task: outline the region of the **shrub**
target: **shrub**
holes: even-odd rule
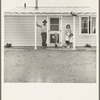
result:
[[[90,47],[88,48],[92,47],[90,44],[86,44],[85,47]]]
[[[7,43],[5,46],[5,47],[9,48],[13,45],[11,43]]]

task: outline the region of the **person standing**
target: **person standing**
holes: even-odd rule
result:
[[[59,47],[58,46],[57,44],[58,38],[58,34],[57,33],[53,34],[55,35],[55,40],[54,38],[55,44],[55,48]]]
[[[47,21],[45,19],[43,22],[43,25],[38,25],[37,23],[37,26],[41,28],[41,32],[42,40],[42,45],[43,47],[47,47],[46,41],[47,39],[47,25],[46,27]]]
[[[65,38],[66,46],[68,49],[69,45],[69,41],[71,32],[72,33],[70,25],[68,24],[66,27],[65,34]]]
[[[73,34],[71,32],[69,41],[70,47],[71,48],[73,48],[73,42],[74,38],[73,40]]]

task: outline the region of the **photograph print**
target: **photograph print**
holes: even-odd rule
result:
[[[71,1],[59,0],[54,1],[52,0],[28,0],[30,1],[22,0],[9,0],[9,2],[5,0],[4,5],[4,61],[4,82],[7,83],[95,83],[98,81],[96,80],[97,74],[97,45],[98,47],[97,40],[98,33],[97,26],[97,0],[69,0]],[[13,5],[10,4],[12,1]]]

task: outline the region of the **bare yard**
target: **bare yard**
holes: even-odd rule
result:
[[[41,49],[35,50],[32,48],[23,48],[19,49],[15,48],[8,48],[10,49],[5,48],[4,55],[4,81],[7,82],[35,82],[58,83],[95,83],[96,81],[96,51],[94,50],[61,50],[45,49]]]

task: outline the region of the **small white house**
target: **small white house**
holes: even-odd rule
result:
[[[54,35],[56,32],[59,36],[59,38],[58,45],[60,46],[65,45],[65,29],[67,24],[69,24],[71,27],[74,37],[74,48],[77,46],[86,46],[84,45],[89,44],[92,46],[96,46],[96,11],[88,7],[36,7],[26,7],[26,5],[23,7],[17,7],[17,8],[5,13],[4,20],[5,18],[5,44],[8,43],[12,43],[12,46],[35,46],[35,50],[37,46],[42,46],[41,32],[40,28],[36,26],[36,23],[41,24],[43,20],[47,20],[47,46],[54,46]]]

